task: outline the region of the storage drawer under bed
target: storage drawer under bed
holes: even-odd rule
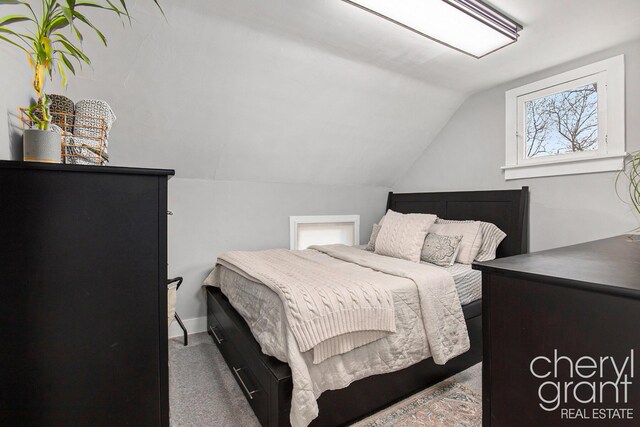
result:
[[[264,355],[259,348],[255,347],[242,338],[242,332],[231,317],[238,314],[229,311],[230,305],[218,288],[207,288],[207,331],[219,349],[242,391],[253,409],[258,419],[263,426],[273,426],[288,425],[288,409],[285,414],[274,413],[281,409],[269,404],[270,397],[283,393],[290,393],[291,385],[290,371],[287,365],[272,357]],[[274,364],[278,369],[273,370]]]

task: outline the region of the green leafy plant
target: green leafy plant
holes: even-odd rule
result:
[[[96,34],[106,47],[107,40],[102,31],[87,18],[83,12],[88,9],[99,9],[116,15],[121,19],[131,20],[125,0],[84,1],[68,0],[63,1],[51,0],[22,1],[18,0],[0,0],[0,5],[15,5],[24,7],[24,14],[14,14],[0,17],[0,40],[25,52],[33,74],[32,85],[36,95],[36,102],[30,106],[26,113],[38,129],[48,130],[51,119],[48,100],[43,91],[47,75],[51,79],[55,69],[61,75],[63,87],[67,85],[67,73],[76,74],[76,66],[90,65],[91,61],[82,48],[83,35],[81,31],[88,29]],[[16,24],[28,22],[31,29],[18,29]],[[152,0],[161,9],[158,0]]]
[[[50,106],[50,102],[46,94],[42,93],[39,98],[37,102],[32,104],[25,112],[27,116],[33,123],[36,128],[40,130],[47,130],[51,121]]]
[[[638,214],[640,217],[640,151],[637,151],[630,154],[628,158],[625,161],[624,168],[618,174],[616,178],[616,191],[618,197],[622,199],[618,190],[619,180],[624,176],[628,182],[627,190],[629,195],[630,203]],[[633,231],[636,232],[640,231],[640,227]]]

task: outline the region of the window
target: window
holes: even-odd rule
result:
[[[624,56],[619,56],[511,90],[506,92],[506,152],[505,179],[511,179],[620,170],[625,157],[624,124]]]
[[[295,250],[305,249],[312,245],[322,245],[340,243],[348,245],[354,245],[359,244],[359,227],[360,219],[359,215],[336,215],[332,216],[290,216],[290,249]]]

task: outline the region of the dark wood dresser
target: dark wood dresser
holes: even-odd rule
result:
[[[167,259],[167,182],[173,171],[129,168],[62,165],[0,161],[0,329],[3,335],[0,350],[0,425],[33,426],[168,426]]]
[[[638,358],[640,351],[640,241],[630,241],[625,235],[578,245],[500,259],[473,265],[483,273],[483,426],[499,427],[556,426],[623,426],[640,425],[640,365]]]

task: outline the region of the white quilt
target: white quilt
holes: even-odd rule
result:
[[[436,317],[442,309],[434,309],[433,302],[427,302],[430,292],[424,288],[431,285],[422,278],[415,281],[404,276],[411,275],[425,278],[441,276],[432,272],[438,268],[366,253],[353,248],[355,256],[376,257],[396,268],[405,267],[394,274],[383,273],[375,269],[344,261],[317,250],[308,250],[299,252],[307,258],[331,267],[336,271],[362,275],[372,281],[384,281],[392,294],[396,318],[396,332],[374,342],[330,358],[318,364],[313,363],[312,351],[301,352],[288,325],[280,299],[272,290],[260,283],[252,282],[255,286],[247,286],[246,278],[231,270],[218,266],[207,280],[206,284],[220,287],[236,310],[245,318],[264,353],[288,363],[291,367],[294,387],[292,399],[291,422],[293,426],[306,426],[318,415],[316,400],[323,391],[344,388],[353,382],[368,376],[400,370],[438,353],[440,358],[436,362],[441,363],[469,349],[469,343],[463,316],[454,286],[446,295],[446,304],[437,303],[448,312],[439,321]],[[428,329],[449,335],[448,352],[442,348],[431,350],[432,343],[428,339]],[[367,262],[374,262],[375,258],[370,258]]]
[[[389,333],[395,332],[395,317],[391,295],[383,282],[373,282],[358,274],[345,274],[345,272],[336,272],[331,268],[300,255],[300,252],[282,249],[271,249],[260,251],[239,251],[225,252],[218,257],[217,263],[264,284],[278,294],[284,306],[288,324],[294,335],[301,351],[314,350],[314,363],[319,363],[329,357],[347,352],[357,347],[374,341]],[[344,256],[349,256],[351,248],[341,245],[330,250]]]

